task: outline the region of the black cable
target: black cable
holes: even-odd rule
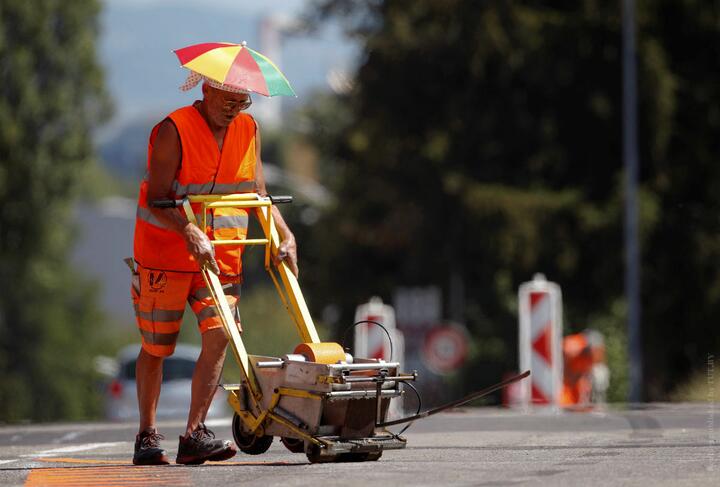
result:
[[[419,392],[414,385],[406,381],[402,381],[403,385],[408,385],[415,393],[418,401],[418,405],[416,415],[420,413],[422,405],[422,401]],[[399,436],[403,434],[414,422],[410,422],[395,436]]]
[[[388,338],[390,346],[390,356],[389,360],[391,363],[394,355],[393,341],[390,334],[386,327],[374,320],[361,320],[346,328],[343,334],[341,343],[344,350],[348,332],[356,327],[357,325],[365,323],[377,325],[384,330]],[[414,392],[418,401],[418,405],[416,415],[420,414],[422,407],[422,400],[418,390],[414,385],[406,381],[401,381],[403,385],[408,385]],[[394,436],[399,436],[405,432],[414,422],[410,422],[398,433]]]
[[[344,351],[345,349],[345,342],[347,338],[347,333],[356,326],[360,324],[367,323],[376,325],[382,328],[385,332],[388,338],[390,346],[390,357],[388,361],[392,362],[394,354],[393,343],[391,336],[387,328],[380,323],[372,320],[361,320],[346,328],[343,334],[341,344]]]

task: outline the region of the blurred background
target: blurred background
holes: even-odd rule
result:
[[[643,362],[642,401],[706,400],[708,356],[720,352],[720,12],[716,3],[702,0],[637,0],[636,21],[639,174],[638,199],[641,345],[635,358],[628,353],[628,301],[625,286],[622,45],[621,2],[583,1],[279,0],[275,1],[115,0],[77,2],[2,0],[0,14],[0,422],[67,420],[102,417],[108,397],[120,394],[118,380],[129,345],[139,342],[129,296],[130,273],[121,259],[131,256],[136,194],[145,169],[148,131],[169,112],[201,96],[199,88],[184,94],[177,89],[186,77],[171,50],[198,42],[243,40],[278,63],[298,93],[297,99],[256,100],[250,111],[263,129],[263,159],[271,193],[295,195],[294,205],[281,208],[299,242],[300,283],[324,340],[341,340],[359,305],[376,296],[395,307],[409,367],[420,369],[427,392],[438,402],[485,386],[518,369],[518,287],[540,271],[562,288],[565,336],[590,328],[602,334],[610,380],[607,401],[628,401],[630,359]],[[290,352],[299,339],[263,269],[259,251],[248,251],[241,309],[250,353],[280,355]],[[443,371],[422,360],[427,325],[449,324],[465,337],[461,357]],[[180,339],[189,346],[200,342],[193,315],[187,312]],[[224,379],[237,382],[237,370],[229,360]]]

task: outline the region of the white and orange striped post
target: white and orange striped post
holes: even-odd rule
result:
[[[559,407],[562,388],[563,367],[562,344],[562,296],[560,288],[556,283],[547,281],[543,274],[535,274],[532,281],[522,284],[519,289],[519,360],[520,370],[531,370],[530,379],[521,382],[520,403],[527,408],[531,405],[543,405],[555,408]]]
[[[404,363],[404,335],[396,326],[395,311],[393,307],[384,303],[380,297],[374,296],[367,303],[360,305],[356,308],[355,323],[366,320],[379,323],[385,327],[387,333],[381,328],[371,323],[363,323],[355,326],[354,356],[360,358],[371,358]],[[389,417],[398,418],[403,415],[403,396],[391,400],[389,411]]]
[[[371,298],[369,302],[356,307],[355,322],[364,321],[372,321],[380,323],[388,330],[389,338],[382,328],[370,323],[363,323],[355,326],[355,343],[354,352],[356,357],[398,361],[399,357],[397,347],[402,345],[395,343],[403,338],[397,339],[398,332],[396,328],[395,313],[393,307],[383,303],[382,299],[376,296]],[[390,339],[394,342],[393,352],[395,356],[391,357]]]

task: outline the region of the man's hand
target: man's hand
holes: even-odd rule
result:
[[[186,244],[187,249],[196,260],[201,268],[205,266],[217,275],[220,273],[217,263],[214,256],[214,249],[207,235],[200,230],[196,225],[189,223],[183,229],[182,234]]]
[[[289,267],[291,271],[297,279],[299,272],[297,261],[297,246],[294,237],[285,239],[281,242],[278,248],[278,252],[274,258],[274,263],[278,267],[283,260]]]
[[[276,266],[280,266],[281,262],[285,262],[297,279],[299,271],[297,261],[297,250],[295,238],[283,218],[277,206],[271,206],[272,216],[282,241],[279,245],[277,254],[273,257],[273,261]],[[268,194],[266,187],[261,156],[261,138],[259,129],[256,125],[256,158],[257,162],[255,179],[256,181],[256,193],[263,196]]]

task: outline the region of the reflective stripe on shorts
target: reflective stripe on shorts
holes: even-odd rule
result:
[[[181,320],[185,310],[172,310],[154,309],[151,311],[142,311],[138,309],[137,305],[135,305],[135,313],[138,318],[153,322],[173,322]]]
[[[239,298],[241,294],[241,289],[242,285],[239,283],[229,283],[222,285],[222,287],[226,296],[234,296]],[[211,298],[210,292],[207,287],[203,287],[196,290],[190,297],[190,301],[199,301],[203,299]]]
[[[176,343],[179,332],[171,333],[157,333],[148,331],[141,328],[139,330],[145,342],[152,345],[173,345]]]

